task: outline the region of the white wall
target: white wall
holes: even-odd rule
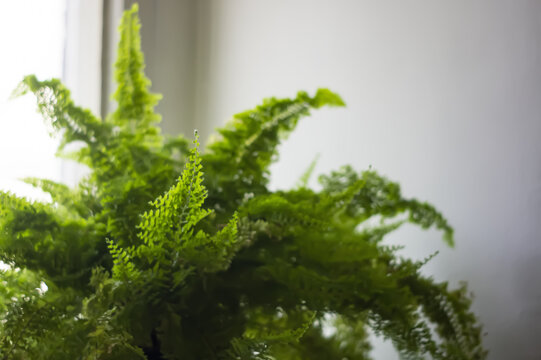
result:
[[[409,245],[406,254],[421,258],[440,248],[441,254],[425,268],[438,279],[467,280],[476,297],[474,309],[480,316],[487,332],[486,343],[491,352],[490,359],[539,359],[541,355],[541,253],[541,70],[541,1],[509,0],[397,1],[321,0],[204,0],[197,5],[196,120],[204,137],[235,113],[252,107],[268,96],[292,96],[301,88],[312,92],[321,85],[340,93],[348,104],[346,109],[321,111],[301,123],[298,129],[282,147],[280,161],[273,169],[273,187],[289,188],[318,152],[322,154],[316,171],[324,174],[347,162],[361,171],[370,165],[389,177],[400,182],[406,195],[428,200],[440,208],[456,228],[456,250],[447,249],[442,245],[438,234],[408,228],[393,237],[393,241]],[[375,358],[392,359],[383,348]]]
[[[91,110],[93,114],[99,116],[102,105],[101,91],[102,87],[102,27],[103,3],[99,1],[71,0],[65,0],[66,13],[65,18],[64,58],[62,81],[70,91],[72,98],[77,105]],[[61,180],[73,187],[78,183],[83,175],[87,173],[87,167],[70,160],[61,159]],[[68,146],[78,146],[72,144]]]
[[[0,76],[0,191],[10,191],[22,196],[37,200],[48,200],[48,195],[20,180],[26,177],[42,177],[56,180],[60,180],[61,164],[54,156],[59,141],[48,136],[48,127],[36,110],[36,100],[34,96],[28,95],[12,99],[9,97],[26,75],[34,74],[40,79],[62,76],[63,58],[64,19],[65,5],[63,0],[52,0],[45,3],[40,0],[22,0],[14,2],[0,1]]]

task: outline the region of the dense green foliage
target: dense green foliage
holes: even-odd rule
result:
[[[454,289],[419,274],[422,263],[398,257],[397,249],[380,243],[383,237],[406,222],[440,229],[451,246],[453,231],[441,214],[431,205],[402,197],[399,186],[372,171],[357,173],[347,166],[320,179],[322,190],[317,192],[306,187],[308,172],[295,190],[269,192],[269,165],[276,159],[279,142],[314,108],[344,105],[339,96],[323,88],[313,96],[301,91],[294,99],[268,99],[256,108],[236,115],[201,155],[196,134],[192,146],[184,137],[164,138],[157,127],[160,117],[153,110],[160,97],[148,91],[149,81],[144,75],[136,6],[124,14],[115,73],[117,110],[103,120],[74,105],[68,90],[57,80],[41,81],[32,76],[25,77],[18,93],[32,92],[37,98],[39,110],[62,140],[59,154],[89,166],[90,172],[75,189],[48,180],[26,179],[52,196],[51,203],[33,202],[6,192],[0,193],[0,259],[12,267],[0,273],[0,358],[5,359],[282,359],[370,359],[369,331],[390,339],[403,358],[484,359],[479,326],[464,288]],[[80,143],[74,152],[66,153],[65,144]]]

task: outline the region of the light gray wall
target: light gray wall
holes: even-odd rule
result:
[[[95,114],[100,114],[102,103],[102,74],[101,70],[102,49],[103,5],[102,1],[66,0],[64,58],[62,80],[68,88],[74,101],[78,105],[89,109]],[[76,185],[87,171],[86,167],[73,161],[62,159],[60,163],[60,172],[62,181],[72,186]]]
[[[198,2],[196,89],[196,116],[201,133],[205,136],[235,113],[252,107],[268,96],[292,96],[301,88],[312,92],[321,85],[340,93],[348,104],[347,109],[319,111],[304,121],[282,147],[280,162],[273,167],[273,188],[289,188],[318,152],[321,156],[316,172],[325,173],[347,162],[360,170],[371,166],[401,183],[405,194],[432,202],[442,210],[456,229],[456,250],[447,249],[440,242],[439,234],[408,228],[393,237],[392,241],[408,245],[405,254],[421,258],[438,249],[442,251],[424,270],[438,279],[467,280],[475,296],[474,310],[480,315],[487,331],[486,342],[491,352],[490,359],[540,359],[541,353],[541,187],[541,1],[509,0],[400,1],[318,0],[207,0]],[[385,349],[379,349],[376,358],[391,359]]]

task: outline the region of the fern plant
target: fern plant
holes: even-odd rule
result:
[[[160,97],[149,92],[150,81],[144,75],[136,5],[122,17],[115,75],[117,110],[103,120],[74,104],[60,80],[39,80],[33,76],[26,77],[16,93],[34,93],[39,110],[61,140],[59,155],[87,165],[90,173],[74,188],[43,179],[24,179],[51,195],[51,203],[30,201],[7,192],[0,192],[0,259],[10,267],[1,271],[0,304],[0,358],[5,359],[280,359],[370,359],[369,332],[388,338],[404,359],[485,359],[480,329],[464,287],[452,289],[420,274],[422,263],[397,256],[397,248],[382,245],[383,237],[406,222],[440,229],[447,244],[453,245],[453,230],[434,206],[401,196],[399,185],[371,171],[357,172],[348,166],[320,178],[322,191],[310,190],[306,184],[311,169],[293,191],[269,191],[269,165],[276,159],[279,142],[314,108],[345,105],[338,95],[322,88],[312,96],[300,91],[294,99],[265,99],[261,105],[235,116],[200,155],[197,132],[192,143],[183,137],[163,137],[158,128],[160,116],[153,111]],[[67,152],[64,145],[79,142],[77,151]],[[362,226],[377,217],[380,225]]]

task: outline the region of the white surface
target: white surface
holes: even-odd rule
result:
[[[541,2],[518,0],[393,1],[253,0],[215,0],[198,2],[197,118],[203,138],[234,113],[250,108],[268,96],[292,96],[300,89],[313,91],[321,85],[339,92],[348,104],[346,109],[320,111],[300,123],[298,129],[281,148],[281,161],[273,167],[273,188],[291,187],[317,153],[322,153],[315,173],[326,173],[348,163],[360,170],[372,166],[392,179],[400,182],[406,195],[430,201],[443,211],[456,230],[457,249],[451,251],[442,245],[439,234],[422,232],[410,227],[393,236],[392,241],[408,245],[407,255],[422,258],[437,249],[443,250],[424,270],[439,279],[467,280],[476,297],[474,309],[480,316],[487,332],[486,343],[491,352],[489,359],[540,359],[541,349],[538,339],[541,327],[541,133]],[[392,359],[388,347],[379,347],[375,353],[376,359]]]
[[[102,32],[103,2],[99,0],[90,1],[84,0],[66,0],[66,22],[65,55],[65,64],[62,76],[62,81],[70,90],[72,99],[77,106],[90,109],[99,118],[101,109],[102,73]],[[63,160],[61,166],[61,180],[71,186],[75,186],[88,171],[86,167],[73,161]],[[79,144],[70,144],[70,149],[75,149]]]
[[[48,130],[37,110],[36,101],[34,95],[29,95],[9,101],[10,95],[25,75],[35,74],[41,79],[62,76],[62,64],[65,17],[65,0],[51,0],[46,2],[41,0],[0,1],[0,88],[0,190],[7,190],[32,198],[46,199],[47,197],[39,191],[19,181],[22,177],[39,177],[59,180],[60,164],[54,157],[57,141],[48,135]]]
[[[100,109],[101,71],[102,33],[102,18],[103,6],[102,1],[67,0],[66,5],[67,16],[66,20],[65,63],[63,71],[63,81],[70,90],[72,98],[77,105],[88,108],[99,117]]]

